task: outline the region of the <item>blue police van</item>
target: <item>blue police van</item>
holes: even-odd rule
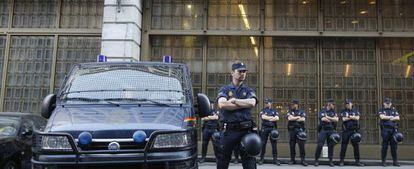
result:
[[[143,62],[133,63],[102,62],[104,63],[86,63],[75,65],[65,78],[57,94],[51,94],[45,97],[42,106],[42,116],[49,119],[44,131],[35,133],[35,140],[33,146],[32,164],[33,168],[114,167],[155,168],[199,168],[196,161],[197,155],[197,138],[195,122],[196,109],[203,118],[203,112],[209,112],[209,100],[203,93],[198,95],[198,104],[194,104],[190,74],[187,66],[183,64],[173,63]]]

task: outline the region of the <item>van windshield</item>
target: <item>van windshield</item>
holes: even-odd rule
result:
[[[189,100],[186,79],[183,68],[178,67],[147,65],[120,65],[108,65],[92,67],[75,67],[62,89],[60,93],[61,100],[67,104],[76,104],[117,103],[162,104],[166,105],[171,104],[185,104]]]

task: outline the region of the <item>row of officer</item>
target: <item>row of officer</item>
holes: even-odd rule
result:
[[[228,168],[232,152],[236,146],[240,145],[240,152],[243,168],[256,168],[255,156],[260,154],[259,164],[263,163],[263,159],[265,152],[265,148],[268,138],[272,145],[273,164],[281,165],[277,158],[277,122],[279,119],[279,113],[271,107],[272,101],[266,99],[266,107],[260,112],[260,118],[263,119],[260,138],[251,115],[251,109],[257,105],[258,101],[256,96],[254,90],[243,83],[247,75],[247,68],[245,64],[241,62],[237,62],[232,65],[232,82],[228,85],[222,86],[218,94],[217,101],[220,112],[220,121],[222,125],[222,129],[221,134],[217,134],[216,145],[219,153],[216,153],[217,163],[217,169]],[[328,152],[329,164],[333,167],[332,155],[333,157],[333,147],[341,141],[341,137],[336,130],[336,124],[340,120],[335,110],[335,101],[329,98],[326,105],[318,114],[319,122],[318,130],[319,134],[315,155],[315,166],[319,166],[319,159],[322,148],[326,141],[328,145]],[[381,135],[383,139],[381,155],[384,167],[386,164],[385,162],[388,145],[390,145],[393,158],[393,164],[399,167],[396,151],[398,142],[402,140],[402,134],[398,132],[396,123],[399,119],[399,114],[391,104],[391,99],[385,98],[383,106],[378,113],[380,117]],[[345,102],[345,108],[341,113],[341,119],[343,122],[343,126],[340,160],[342,166],[347,146],[350,141],[354,149],[354,154],[357,166],[364,166],[360,161],[359,152],[359,142],[361,138],[359,131],[359,118],[360,114],[357,110],[353,108],[352,100],[348,99]],[[306,114],[298,108],[299,101],[293,100],[286,117],[288,121],[289,141],[291,153],[290,165],[296,163],[295,158],[295,149],[297,143],[299,145],[301,164],[306,166],[304,145],[306,140],[305,124]],[[202,157],[205,157],[206,152],[203,144]]]

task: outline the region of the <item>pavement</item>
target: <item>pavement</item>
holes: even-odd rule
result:
[[[341,167],[342,166],[338,166],[339,161],[338,159],[334,159],[335,165],[334,167],[330,167],[328,164],[328,160],[326,159],[320,159],[319,163],[321,164],[317,167],[313,166],[313,162],[311,159],[307,159],[307,161],[309,165],[306,167],[302,166],[298,164],[293,165],[289,165],[287,164],[289,160],[285,158],[279,159],[282,165],[278,166],[271,164],[271,159],[269,158],[265,158],[265,164],[261,165],[257,165],[257,169],[267,169],[280,167],[292,169],[301,168],[301,169],[306,168],[313,168],[318,169],[323,168],[334,168],[339,167],[337,168],[357,169],[361,169],[361,167],[355,166],[353,164],[354,161],[349,159],[350,160],[345,160],[345,166]],[[364,169],[367,168],[372,169],[376,168],[393,169],[413,169],[414,167],[414,161],[399,161],[401,165],[402,166],[398,167],[392,166],[392,160],[388,160],[387,162],[388,166],[386,167],[382,167],[381,165],[381,161],[379,160],[373,160],[366,159],[360,161],[365,164]],[[199,169],[214,169],[216,168],[216,164],[215,159],[211,156],[207,156],[206,161],[207,162],[199,164]],[[242,167],[241,163],[236,164],[232,163],[230,163],[230,169],[241,169]]]

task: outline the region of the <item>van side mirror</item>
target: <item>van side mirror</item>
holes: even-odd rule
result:
[[[198,93],[197,96],[197,105],[198,103],[197,109],[197,113],[201,118],[204,117],[208,116],[211,110],[210,102],[208,98],[205,94],[201,93]]]
[[[41,116],[47,119],[51,116],[51,114],[55,108],[56,106],[56,95],[54,94],[50,94],[46,96],[43,100],[41,107]]]

